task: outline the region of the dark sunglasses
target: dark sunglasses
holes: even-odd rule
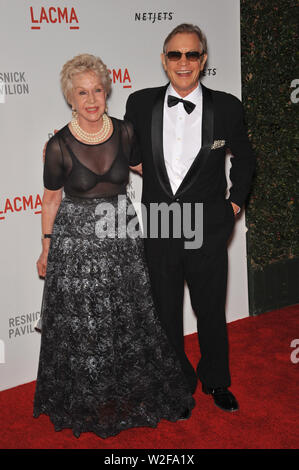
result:
[[[199,60],[200,56],[201,56],[205,53],[203,52],[201,53],[197,51],[189,51],[185,53],[183,53],[179,51],[169,51],[169,52],[165,54],[170,61],[179,61],[182,57],[182,55],[185,55],[187,60],[192,62]]]

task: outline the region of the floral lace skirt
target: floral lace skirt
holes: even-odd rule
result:
[[[191,410],[194,406],[194,402],[174,352],[168,341],[155,312],[143,250],[143,241],[138,230],[136,214],[130,209],[131,203],[127,196],[123,196],[121,205],[118,197],[89,199],[64,198],[56,216],[48,259],[41,314],[42,323],[40,356],[34,403],[34,418],[46,413],[54,424],[56,431],[70,427],[77,438],[83,432],[93,432],[103,438],[115,435],[128,428],[144,426],[155,427],[163,419],[175,422],[187,408]],[[115,223],[115,236],[103,236],[104,232]]]

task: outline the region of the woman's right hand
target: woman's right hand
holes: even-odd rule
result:
[[[44,278],[46,276],[47,260],[48,256],[48,252],[44,251],[42,251],[42,252],[36,264],[37,264],[37,268],[39,276]]]

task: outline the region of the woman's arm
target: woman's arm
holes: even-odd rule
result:
[[[55,218],[62,199],[62,188],[54,191],[46,189],[45,188],[42,203],[42,234],[52,234],[52,230]],[[46,238],[42,240],[42,252],[37,262],[37,267],[39,276],[45,277],[46,273],[47,261],[51,238]]]

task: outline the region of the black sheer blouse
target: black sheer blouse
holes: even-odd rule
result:
[[[46,189],[57,190],[63,187],[66,195],[87,198],[111,196],[125,193],[129,175],[129,165],[134,166],[139,162],[138,149],[133,127],[128,121],[122,121],[112,117],[113,133],[107,141],[94,145],[82,143],[73,136],[68,126],[64,127],[49,140],[46,150],[44,169],[44,185]]]

